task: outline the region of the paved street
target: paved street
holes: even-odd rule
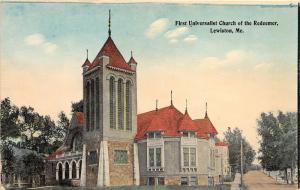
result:
[[[275,180],[267,175],[260,171],[249,171],[244,177],[244,181],[249,190],[296,190],[298,186],[294,185],[287,185],[277,184]]]

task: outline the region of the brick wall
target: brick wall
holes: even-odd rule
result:
[[[198,175],[198,185],[208,185],[208,179],[207,175]]]
[[[140,185],[147,185],[147,181],[148,177],[140,177]]]
[[[165,179],[165,185],[180,185],[180,176],[166,176]]]
[[[129,142],[108,141],[108,147],[109,163],[110,183],[111,186],[129,185],[133,185],[134,183],[133,161],[133,143]],[[128,163],[126,164],[118,164],[114,163],[114,150],[127,150],[128,152]]]

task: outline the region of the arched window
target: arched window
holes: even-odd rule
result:
[[[92,80],[91,85],[91,118],[90,116],[91,120],[91,130],[94,130],[95,120],[95,89],[94,91],[95,87],[95,83],[94,80]]]
[[[85,91],[86,97],[85,96],[86,101],[86,105],[85,103],[86,109],[86,130],[89,131],[90,125],[90,84],[91,83],[87,82]]]
[[[82,137],[81,133],[76,133],[73,138],[72,141],[72,147],[71,147],[73,152],[78,151],[82,151],[83,144],[82,143]]]
[[[58,163],[58,181],[61,182],[62,181],[62,177],[63,173],[62,175],[63,170],[62,163]]]
[[[126,117],[125,115],[126,121],[126,130],[131,130],[132,128],[131,124],[132,114],[131,116],[132,110],[132,102],[131,98],[132,100],[131,93],[131,85],[130,81],[127,81],[126,84],[126,96],[125,103],[126,109],[125,107],[126,113]]]
[[[115,119],[116,115],[115,110],[115,90],[114,81],[115,81],[114,77],[110,77],[109,84],[110,101],[110,128],[111,128],[115,129],[116,127]]]
[[[97,76],[96,81],[96,96],[95,94],[96,102],[96,129],[99,129],[100,127],[99,122],[100,124],[100,102],[99,104],[100,96],[100,89],[99,91],[100,86],[99,82],[99,78]]]
[[[72,179],[74,179],[76,178],[76,163],[74,160],[72,163],[72,177],[71,175]]]
[[[65,164],[65,179],[69,179],[69,164],[67,161]]]
[[[118,81],[118,109],[117,108],[118,112],[118,128],[122,130],[124,129],[124,94],[123,81],[124,80],[120,79]]]

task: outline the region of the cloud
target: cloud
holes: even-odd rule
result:
[[[148,38],[152,39],[156,37],[159,34],[165,31],[167,26],[169,23],[169,19],[165,18],[161,18],[157,20],[150,24],[149,28],[147,29],[145,34]]]
[[[188,30],[188,28],[186,27],[181,27],[171,30],[169,30],[169,31],[165,33],[165,37],[168,39],[172,39],[177,38],[181,36],[187,32]]]
[[[169,42],[174,44],[175,43],[179,42],[178,41],[177,39],[170,39]]]
[[[26,37],[25,37],[24,41],[27,45],[32,46],[37,46],[42,48],[46,54],[53,54],[56,50],[58,47],[57,45],[51,42],[48,42],[42,34],[37,33],[35,34],[30,35]]]
[[[262,63],[256,64],[254,67],[255,70],[266,69],[270,68],[272,65],[273,64],[264,62]]]
[[[34,46],[41,45],[43,42],[44,44],[45,39],[43,35],[38,33],[34,34],[33,34],[26,37],[25,40],[24,40],[27,45],[36,45]]]
[[[183,41],[187,43],[193,43],[197,41],[198,39],[198,37],[194,35],[190,35],[186,37],[186,39],[185,37]]]
[[[48,42],[44,44],[44,52],[48,54],[51,54],[55,52],[57,48],[57,45],[50,42]]]
[[[227,52],[223,58],[215,57],[207,57],[201,60],[201,65],[206,66],[209,68],[214,69],[212,68],[222,67],[235,66],[241,63],[246,63],[253,61],[255,58],[255,54],[254,56],[251,52],[247,52],[243,50],[232,50],[228,52]],[[242,66],[245,67],[245,66],[246,65]]]

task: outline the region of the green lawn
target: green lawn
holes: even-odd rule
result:
[[[227,185],[206,186],[198,186],[194,187],[186,186],[144,186],[138,186],[110,187],[105,187],[101,188],[97,187],[62,187],[64,186],[48,187],[31,188],[29,189],[48,190],[74,190],[72,189],[79,190],[230,190],[230,185],[226,184]]]

